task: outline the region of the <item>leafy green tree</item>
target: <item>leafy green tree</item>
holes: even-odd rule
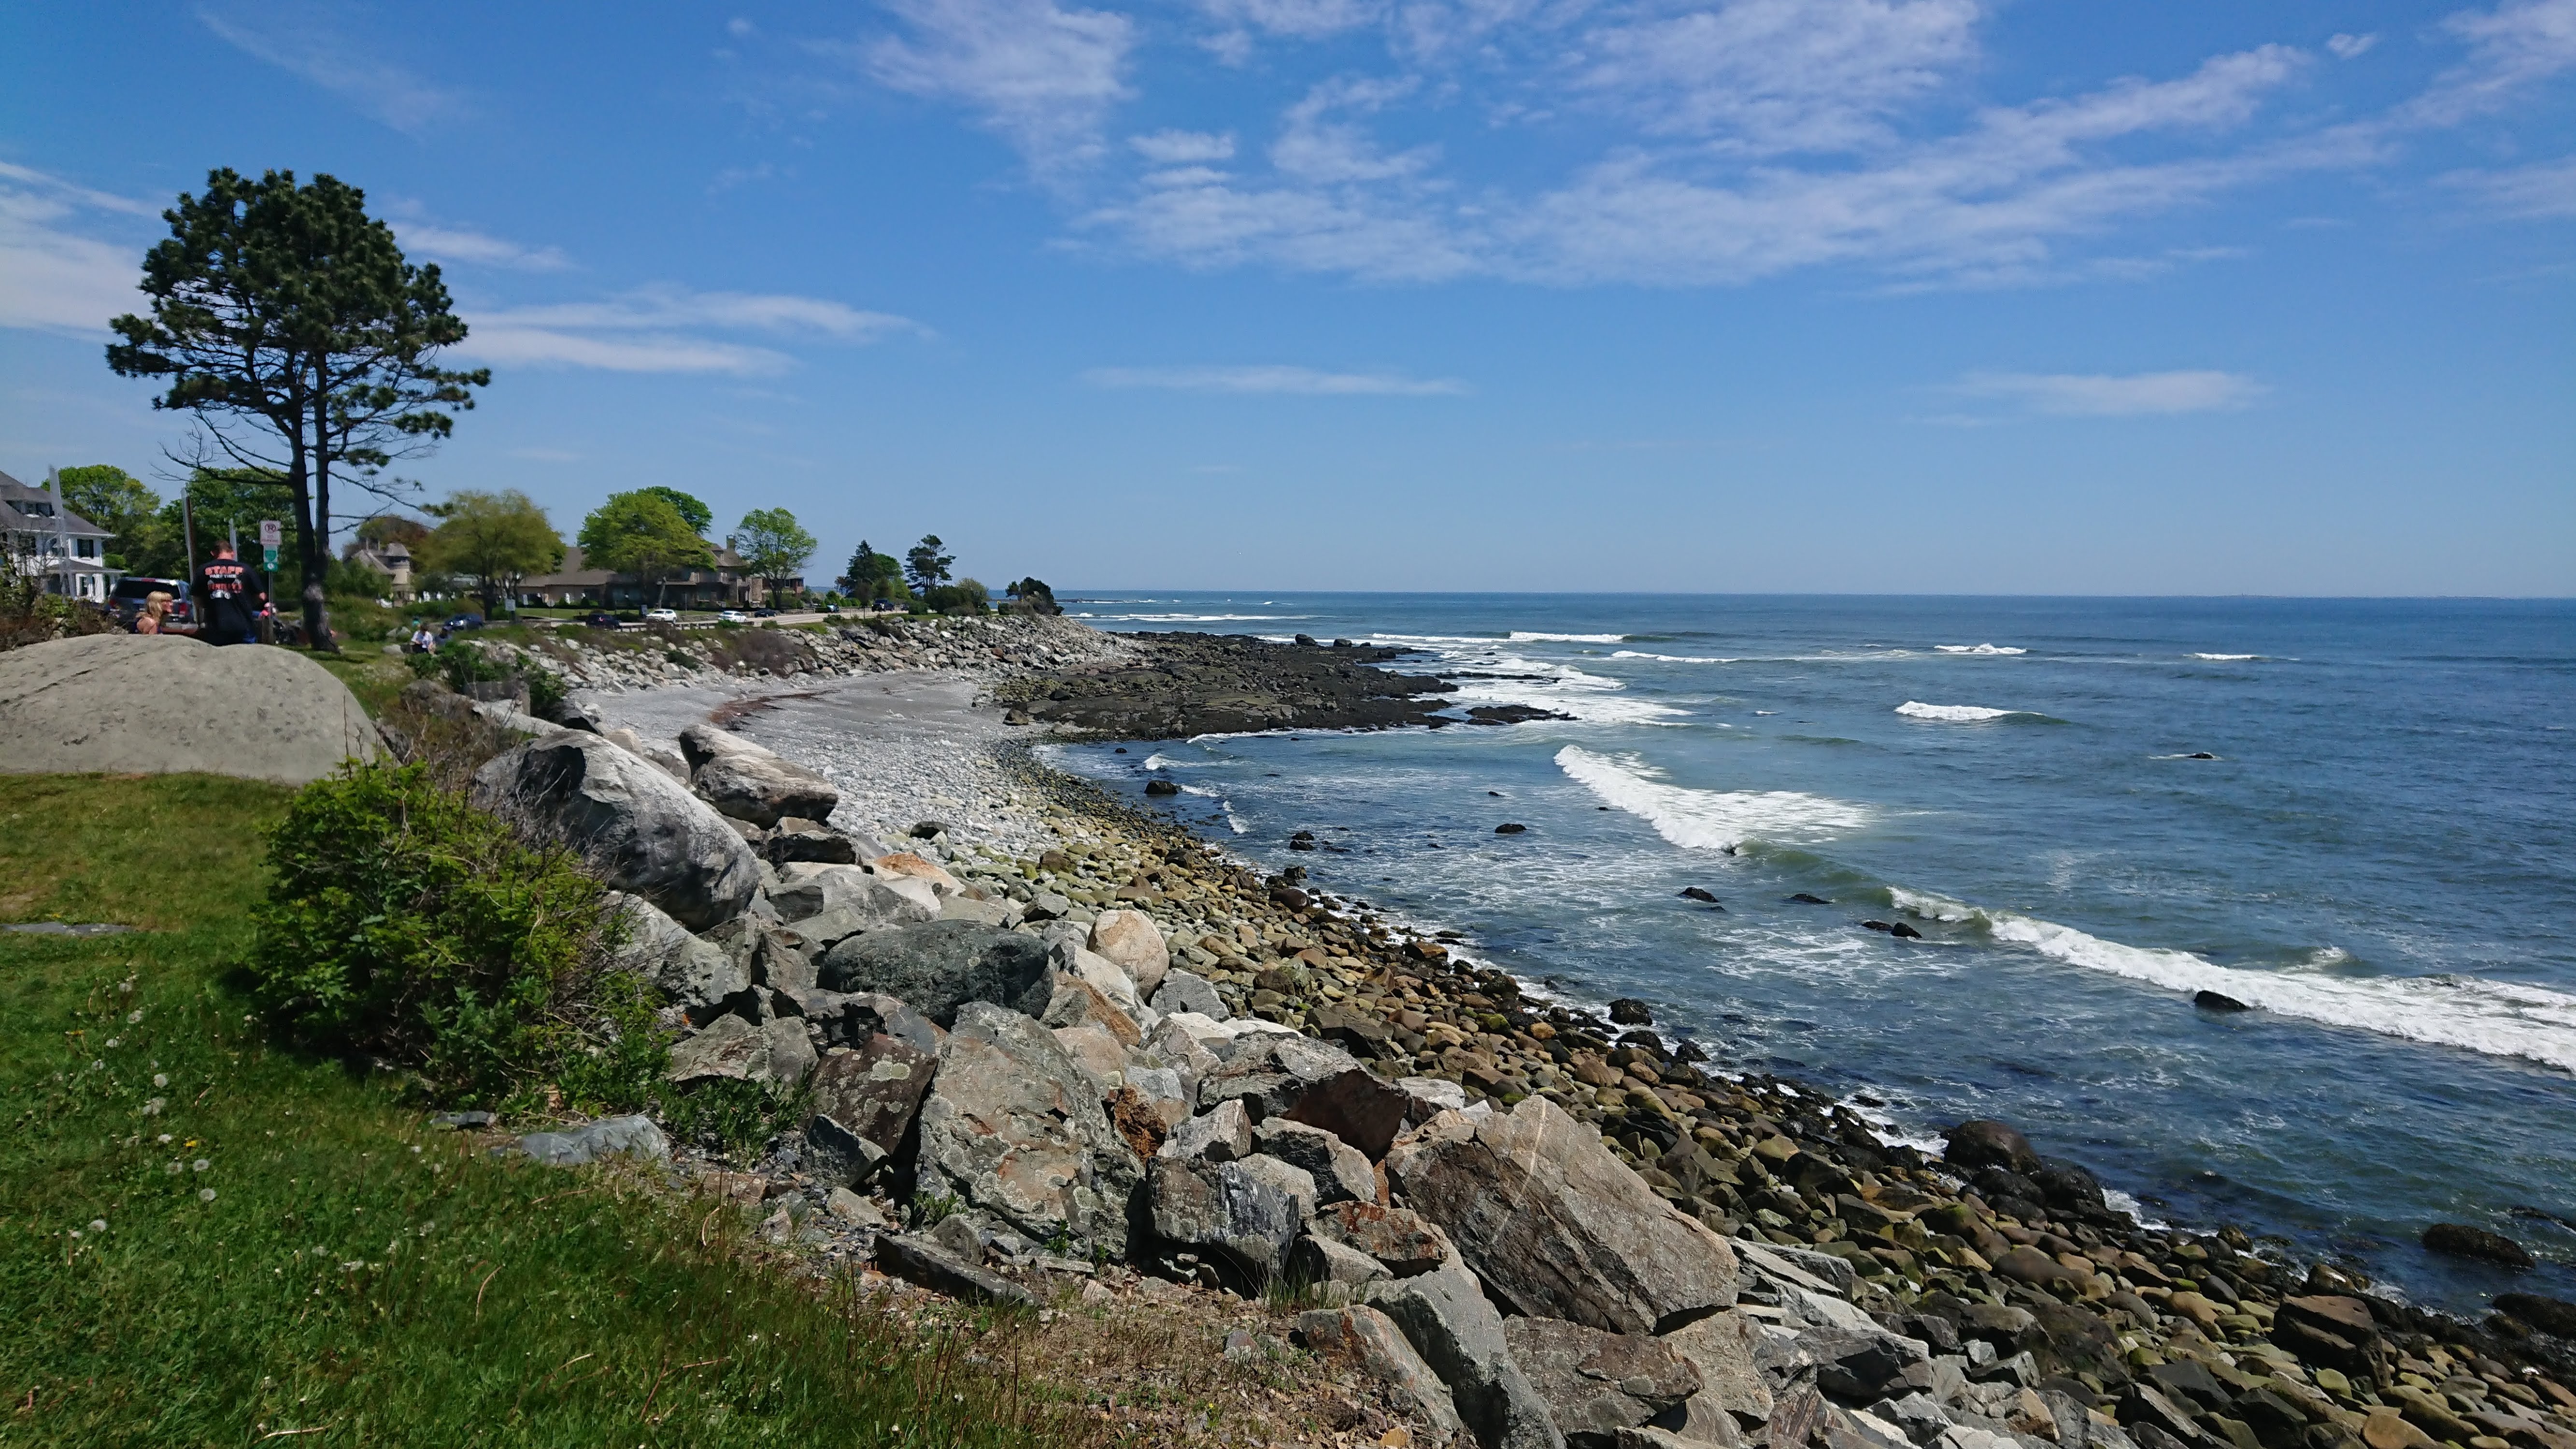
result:
[[[67,508],[113,534],[106,547],[105,563],[114,568],[129,568],[127,560],[140,552],[162,503],[156,492],[115,465],[101,464],[62,469],[57,476]]]
[[[791,511],[781,508],[754,510],[746,514],[732,543],[747,572],[762,579],[774,595],[781,580],[800,574],[804,564],[818,546],[814,537],[799,525]]]
[[[838,582],[852,598],[870,602],[902,598],[907,595],[901,580],[902,562],[891,555],[879,553],[863,539],[847,565],[848,571]]]
[[[442,369],[439,354],[467,337],[435,265],[410,265],[385,223],[366,215],[364,192],[323,174],[300,186],[292,172],[270,171],[256,181],[223,167],[210,173],[202,196],[183,194],[164,216],[173,234],[147,253],[140,287],[151,299],[151,314],[115,317],[107,361],[116,374],[168,382],[153,406],[195,414],[201,461],[220,454],[237,466],[279,472],[290,490],[307,638],[329,649],[325,593],[334,473],[371,489],[381,468],[443,440],[490,372]]]
[[[670,503],[693,532],[703,536],[712,525],[714,518],[713,510],[701,500],[683,491],[663,485],[652,485],[636,491],[660,498]]]
[[[419,520],[393,514],[379,514],[363,521],[357,531],[357,538],[353,548],[361,545],[381,547],[390,544],[399,544],[408,550],[416,550],[428,539],[432,528]]]
[[[926,594],[931,589],[948,581],[951,576],[950,567],[955,561],[954,556],[940,551],[946,546],[936,535],[927,535],[906,553],[905,572],[915,592]]]
[[[442,520],[418,550],[425,569],[467,580],[482,601],[486,617],[498,616],[500,599],[514,591],[519,579],[555,568],[564,557],[564,543],[541,507],[517,489],[492,492],[463,490],[426,510]]]
[[[1006,595],[1015,600],[1029,613],[1040,615],[1060,615],[1062,610],[1047,584],[1031,575],[1006,587]]]
[[[660,587],[671,577],[693,568],[713,568],[713,550],[660,490],[644,489],[613,494],[586,518],[577,538],[589,565],[616,573],[632,573]]]

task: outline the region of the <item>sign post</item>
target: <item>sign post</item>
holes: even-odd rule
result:
[[[258,526],[260,541],[265,555],[264,566],[267,572],[274,573],[278,563],[278,556],[282,541],[282,522],[277,520],[261,520]]]

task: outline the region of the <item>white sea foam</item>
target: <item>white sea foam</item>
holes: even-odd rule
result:
[[[1588,724],[1677,724],[1684,710],[1628,695],[1623,681],[1589,673],[1563,660],[1532,658],[1493,638],[1382,635],[1372,640],[1422,649],[1438,657],[1438,670],[1459,684],[1448,703],[1463,708],[1517,704],[1548,710]]]
[[[1626,640],[1625,634],[1586,634],[1516,631],[1511,631],[1508,636],[1509,642],[1620,643]]]
[[[1664,662],[1695,663],[1730,663],[1739,661],[1729,657],[1699,656],[1675,656],[1631,650],[1619,650],[1613,652],[1610,657],[1616,659],[1643,659]]]
[[[2133,947],[2020,913],[1973,906],[1924,893],[1893,887],[1890,899],[1897,908],[1927,919],[1980,926],[1996,941],[2022,945],[2052,959],[2185,993],[2210,990],[2279,1015],[2493,1055],[2517,1058],[2576,1072],[2576,996],[2529,985],[2456,975],[2364,977],[2322,973],[2323,958],[2307,969],[2255,970],[2222,967],[2184,950]]]
[[[2024,648],[1983,643],[1976,645],[1941,645],[1935,646],[1937,652],[1949,654],[2000,656],[2025,654],[2029,651]]]
[[[1162,769],[1175,763],[1158,751],[1148,756],[1141,767],[1148,772]]]
[[[1159,622],[1207,622],[1286,621],[1310,619],[1319,616],[1303,615],[1155,613],[1123,613],[1103,614],[1084,612],[1074,617],[1107,621]]]
[[[1896,708],[1895,713],[1917,719],[1947,722],[1985,722],[2031,712],[1961,705],[1936,705],[1908,700]]]
[[[1183,793],[1223,801],[1223,793],[1215,789],[1184,784],[1179,787]]]
[[[2265,657],[2257,654],[2243,653],[2220,653],[2194,652],[2189,656],[2199,660],[2219,662],[2234,662],[2258,660]]]
[[[1687,849],[1729,849],[1752,838],[1813,843],[1865,826],[1872,816],[1868,807],[1821,796],[1789,791],[1719,791],[1678,787],[1655,777],[1660,772],[1632,757],[1614,758],[1569,745],[1554,757],[1562,770],[1608,805],[1646,820],[1668,842]]]

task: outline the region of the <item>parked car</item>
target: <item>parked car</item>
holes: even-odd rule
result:
[[[751,616],[739,610],[731,609],[725,609],[718,612],[718,622],[739,624],[749,622]]]
[[[453,616],[446,620],[443,628],[450,632],[484,628],[486,623],[485,617],[479,612],[467,611]]]
[[[836,603],[826,603],[820,606],[820,612],[827,614],[839,614],[842,606]]]
[[[615,614],[604,611],[595,611],[581,617],[578,622],[591,627],[614,630],[621,627],[621,622]]]
[[[646,610],[643,616],[646,622],[677,623],[680,617],[677,611],[669,608],[655,608]]]
[[[763,606],[751,611],[752,617],[757,619],[778,617],[780,611],[773,607]]]
[[[117,581],[109,596],[107,608],[119,626],[130,629],[143,608],[148,595],[156,591],[170,594],[172,598],[164,617],[163,627],[166,632],[193,633],[200,627],[195,618],[188,583],[182,580],[128,575]]]

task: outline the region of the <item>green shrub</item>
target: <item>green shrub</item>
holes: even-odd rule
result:
[[[352,764],[300,791],[268,838],[273,879],[267,899],[253,914],[259,933],[248,964],[254,994],[274,1019],[319,1049],[382,1058],[416,1069],[441,1096],[490,1101],[527,1096],[552,1082],[579,1106],[634,1107],[658,1078],[667,1044],[654,1026],[650,987],[606,966],[616,928],[601,885],[562,851],[531,849],[497,819],[434,783],[427,765]]]
[[[548,670],[531,664],[516,668],[497,659],[477,641],[453,637],[432,653],[407,656],[408,665],[420,676],[442,678],[455,692],[466,693],[470,684],[517,681],[528,690],[530,712],[542,718],[551,718],[567,696],[561,677]]]

